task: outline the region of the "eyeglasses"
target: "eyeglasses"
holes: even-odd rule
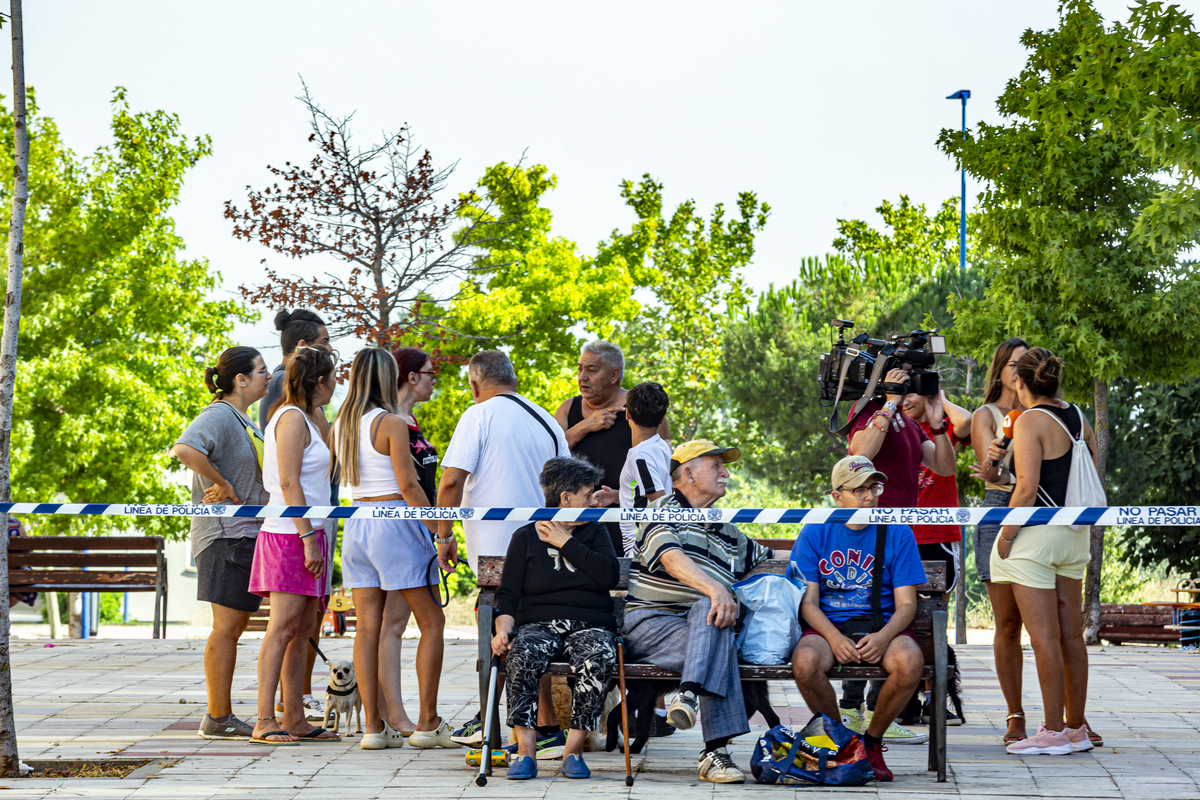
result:
[[[838,491],[843,491],[848,492],[860,499],[866,499],[868,491],[872,496],[879,497],[883,492],[885,487],[882,483],[876,482],[866,486],[848,489],[839,486]]]
[[[428,375],[432,375],[430,376],[436,375],[436,371],[414,371],[415,374]]]

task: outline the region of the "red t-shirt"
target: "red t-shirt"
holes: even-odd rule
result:
[[[876,469],[885,474],[888,479],[884,484],[884,491],[878,502],[878,507],[919,507],[918,483],[922,457],[922,443],[929,440],[928,434],[916,423],[899,410],[898,415],[906,424],[898,431],[893,429],[890,424],[882,446],[872,461]],[[848,442],[852,442],[855,435],[866,428],[874,414],[883,408],[876,401],[869,401],[849,429]]]
[[[955,507],[959,505],[956,475],[942,476],[921,465],[918,480],[918,507]],[[913,525],[913,531],[919,544],[941,543],[960,541],[963,537],[961,527],[950,525]],[[961,443],[954,433],[953,426],[946,422],[952,447],[957,448]],[[928,423],[920,422],[921,429],[929,436],[930,427]]]

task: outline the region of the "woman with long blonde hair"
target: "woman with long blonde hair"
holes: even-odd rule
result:
[[[407,730],[409,744],[418,747],[460,747],[450,739],[449,725],[437,715],[437,698],[443,655],[444,614],[429,587],[438,585],[438,563],[449,569],[450,551],[457,547],[453,539],[433,545],[436,523],[399,519],[354,518],[346,520],[342,549],[343,584],[351,589],[357,620],[353,659],[367,728],[359,746],[369,750],[403,746]],[[414,404],[430,399],[435,381],[429,357],[408,347],[394,355],[375,347],[358,352],[351,366],[349,391],[334,425],[334,439],[340,479],[351,495],[353,505],[397,508],[431,506],[436,452],[420,433],[412,416]],[[421,710],[414,727],[403,707],[400,676],[401,641],[410,613],[415,616],[421,632],[416,661]],[[387,717],[380,713],[381,692]]]

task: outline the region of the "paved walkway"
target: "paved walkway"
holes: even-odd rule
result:
[[[1089,718],[1106,739],[1105,747],[1084,755],[1021,758],[1006,756],[999,742],[1005,712],[986,645],[957,646],[963,673],[968,724],[949,730],[950,780],[940,785],[925,770],[925,746],[892,747],[886,758],[898,777],[895,782],[833,792],[775,787],[718,787],[698,781],[694,766],[701,744],[698,729],[653,742],[638,761],[643,770],[632,789],[626,789],[620,753],[588,755],[594,779],[576,783],[557,776],[557,762],[543,763],[543,778],[525,783],[506,782],[500,774],[484,789],[473,785],[473,773],[464,765],[463,751],[422,751],[412,748],[375,752],[360,751],[355,737],[337,744],[279,748],[200,740],[195,733],[203,711],[202,640],[131,641],[12,642],[19,747],[23,760],[135,758],[176,759],[153,776],[118,779],[27,779],[0,782],[0,799],[84,797],[97,799],[220,798],[355,800],[362,798],[579,798],[658,798],[668,791],[672,800],[690,800],[728,792],[758,792],[771,797],[846,794],[903,798],[935,797],[1200,798],[1200,657],[1169,649],[1121,647],[1092,648]],[[451,720],[465,720],[477,701],[474,642],[448,642],[440,711]],[[242,648],[235,688],[235,714],[253,718],[255,641]],[[771,684],[772,700],[786,723],[805,722],[809,716],[793,686]],[[1031,653],[1026,653],[1026,709],[1036,722],[1036,680]],[[350,658],[351,639],[322,643],[330,658]],[[752,737],[744,737],[731,748],[738,763],[746,769]],[[406,648],[405,690],[413,698],[416,687],[410,664],[416,648]]]

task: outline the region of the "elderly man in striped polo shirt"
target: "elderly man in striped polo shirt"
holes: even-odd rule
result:
[[[727,523],[674,523],[648,522],[639,524],[625,613],[623,636],[630,658],[682,673],[680,688],[668,707],[668,721],[681,731],[693,727],[700,711],[705,747],[699,758],[699,779],[715,783],[743,783],[746,777],[728,755],[728,739],[749,732],[737,663],[734,629],[739,607],[730,586],[771,555],[769,550],[744,536],[735,525]],[[709,508],[725,494],[729,474],[725,465],[739,458],[737,449],[719,447],[709,440],[689,441],[673,451],[671,465],[673,492],[652,503],[653,508]]]

